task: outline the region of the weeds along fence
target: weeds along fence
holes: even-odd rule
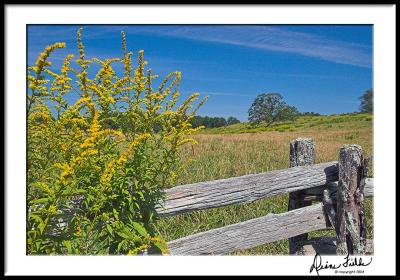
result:
[[[181,238],[168,243],[169,250],[171,255],[224,255],[238,250],[245,249],[284,239],[289,239],[289,248],[290,254],[302,255],[306,254],[303,245],[307,243],[307,233],[321,229],[334,228],[336,233],[335,253],[340,254],[365,254],[367,246],[366,233],[366,223],[364,215],[363,198],[373,195],[373,178],[366,178],[369,160],[365,158],[361,147],[357,145],[345,145],[340,149],[338,162],[331,162],[315,164],[315,142],[311,139],[303,139],[299,138],[290,143],[290,168],[262,173],[178,186],[166,190],[166,199],[163,204],[157,208],[158,214],[162,217],[219,207],[240,203],[247,203],[260,199],[282,194],[289,193],[288,212],[280,214],[272,214]]]

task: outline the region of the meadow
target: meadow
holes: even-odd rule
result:
[[[316,163],[338,160],[339,148],[345,144],[360,144],[366,156],[373,155],[373,118],[371,114],[347,114],[332,116],[313,116],[301,117],[291,123],[278,123],[267,128],[263,127],[256,128],[247,123],[241,123],[225,127],[201,130],[193,137],[200,143],[196,145],[186,145],[179,151],[185,161],[182,168],[178,173],[175,185],[185,184],[264,172],[274,170],[288,168],[289,164],[289,142],[300,137],[314,138],[316,145]],[[272,213],[280,213],[287,212],[288,206],[288,194],[259,200],[255,202],[195,212],[157,220],[156,227],[161,236],[169,241],[200,232],[240,222]],[[245,250],[237,251],[232,255],[289,255],[288,240],[282,240]],[[368,227],[367,238],[373,239],[373,202],[371,197],[364,200]],[[309,233],[309,238],[320,236],[334,236],[334,230],[328,229]],[[373,177],[373,169],[372,164],[368,175]]]

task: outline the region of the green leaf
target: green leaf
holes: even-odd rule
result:
[[[43,221],[41,217],[37,215],[31,214],[29,214],[29,219],[33,219],[38,223],[43,223]]]
[[[125,189],[124,190],[123,188],[122,193],[128,196],[131,194]]]
[[[121,248],[126,242],[127,241],[123,240],[118,244],[117,250],[118,254],[120,252]]]
[[[48,197],[46,198],[41,198],[31,201],[31,204],[46,204],[50,202],[52,200]]]
[[[131,224],[136,231],[141,235],[144,237],[148,237],[148,234],[145,228],[140,224],[136,222],[132,222],[132,224]]]
[[[130,239],[133,237],[129,236],[131,235],[123,231],[118,231],[117,234],[121,237],[126,239]]]
[[[36,239],[37,232],[35,231],[28,231],[27,233],[28,237],[28,241],[30,241],[27,243],[32,243],[34,239]]]
[[[110,234],[111,236],[113,231],[113,230],[111,226],[108,224],[106,224],[107,229]]]
[[[159,254],[160,253],[167,251],[167,245],[166,243],[158,242],[154,242],[153,245],[159,250]]]
[[[37,241],[35,242],[36,250],[38,253],[40,250],[41,241]]]
[[[118,219],[119,216],[117,211],[114,207],[113,209],[113,213],[116,220],[118,220]]]
[[[144,198],[143,192],[139,191],[137,191],[137,192],[142,200],[145,201],[145,196]]]
[[[38,228],[40,232],[40,234],[43,234],[45,228],[47,224],[48,219],[47,218],[45,222],[43,222],[43,221],[39,223]]]
[[[66,247],[68,251],[68,254],[72,254],[72,248],[71,241],[69,240],[64,240],[63,243]]]
[[[75,189],[74,192],[76,194],[85,193],[88,192],[84,189]]]

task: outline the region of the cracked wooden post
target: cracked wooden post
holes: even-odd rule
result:
[[[364,214],[363,200],[364,196],[364,184],[367,173],[367,162],[364,158],[362,148],[357,145],[345,145],[340,149],[339,156],[339,178],[337,196],[337,228],[338,238],[336,251],[338,255],[357,254],[365,254],[366,244],[366,224]]]
[[[290,142],[290,167],[312,165],[315,163],[315,144],[313,139],[307,138],[299,138]],[[312,201],[304,201],[304,192],[305,191],[302,190],[289,193],[289,198],[288,211],[300,208],[311,205]],[[308,239],[308,232],[291,238],[289,238],[289,254],[301,255],[305,253],[301,251],[302,243]]]

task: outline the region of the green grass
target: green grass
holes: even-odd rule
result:
[[[372,116],[367,114],[350,114],[352,115],[305,117],[299,118],[296,122],[289,124],[281,123],[267,129],[263,128],[252,128],[246,123],[237,124],[223,128],[207,129],[194,136],[200,143],[192,147],[188,146],[181,150],[182,158],[186,159],[183,169],[179,171],[176,185],[212,180],[287,168],[289,164],[289,142],[299,137],[312,137],[316,143],[316,163],[337,160],[340,147],[344,144],[358,144],[362,146],[367,156],[372,154],[372,129]],[[161,219],[157,222],[156,226],[161,235],[168,241],[196,233],[244,221],[272,213],[285,213],[288,208],[288,195],[286,194],[259,200],[254,202],[189,213]],[[233,253],[235,255],[288,255],[288,240],[282,240],[276,242]],[[367,238],[373,238],[373,214],[372,199],[368,197],[365,201],[366,216],[368,227]],[[334,230],[321,230],[310,233],[308,237],[325,236],[334,236]],[[373,176],[373,168],[370,169],[369,176]]]
[[[257,133],[269,131],[300,131],[298,130],[304,131],[304,129],[317,127],[320,130],[331,128],[338,127],[338,124],[345,124],[347,128],[356,128],[367,127],[371,125],[373,118],[371,114],[361,113],[356,113],[352,114],[335,115],[325,116],[305,116],[297,118],[294,122],[282,122],[276,123],[268,127],[262,125],[255,127],[246,122],[218,128],[210,128],[202,130],[199,134],[230,134],[253,133]]]

